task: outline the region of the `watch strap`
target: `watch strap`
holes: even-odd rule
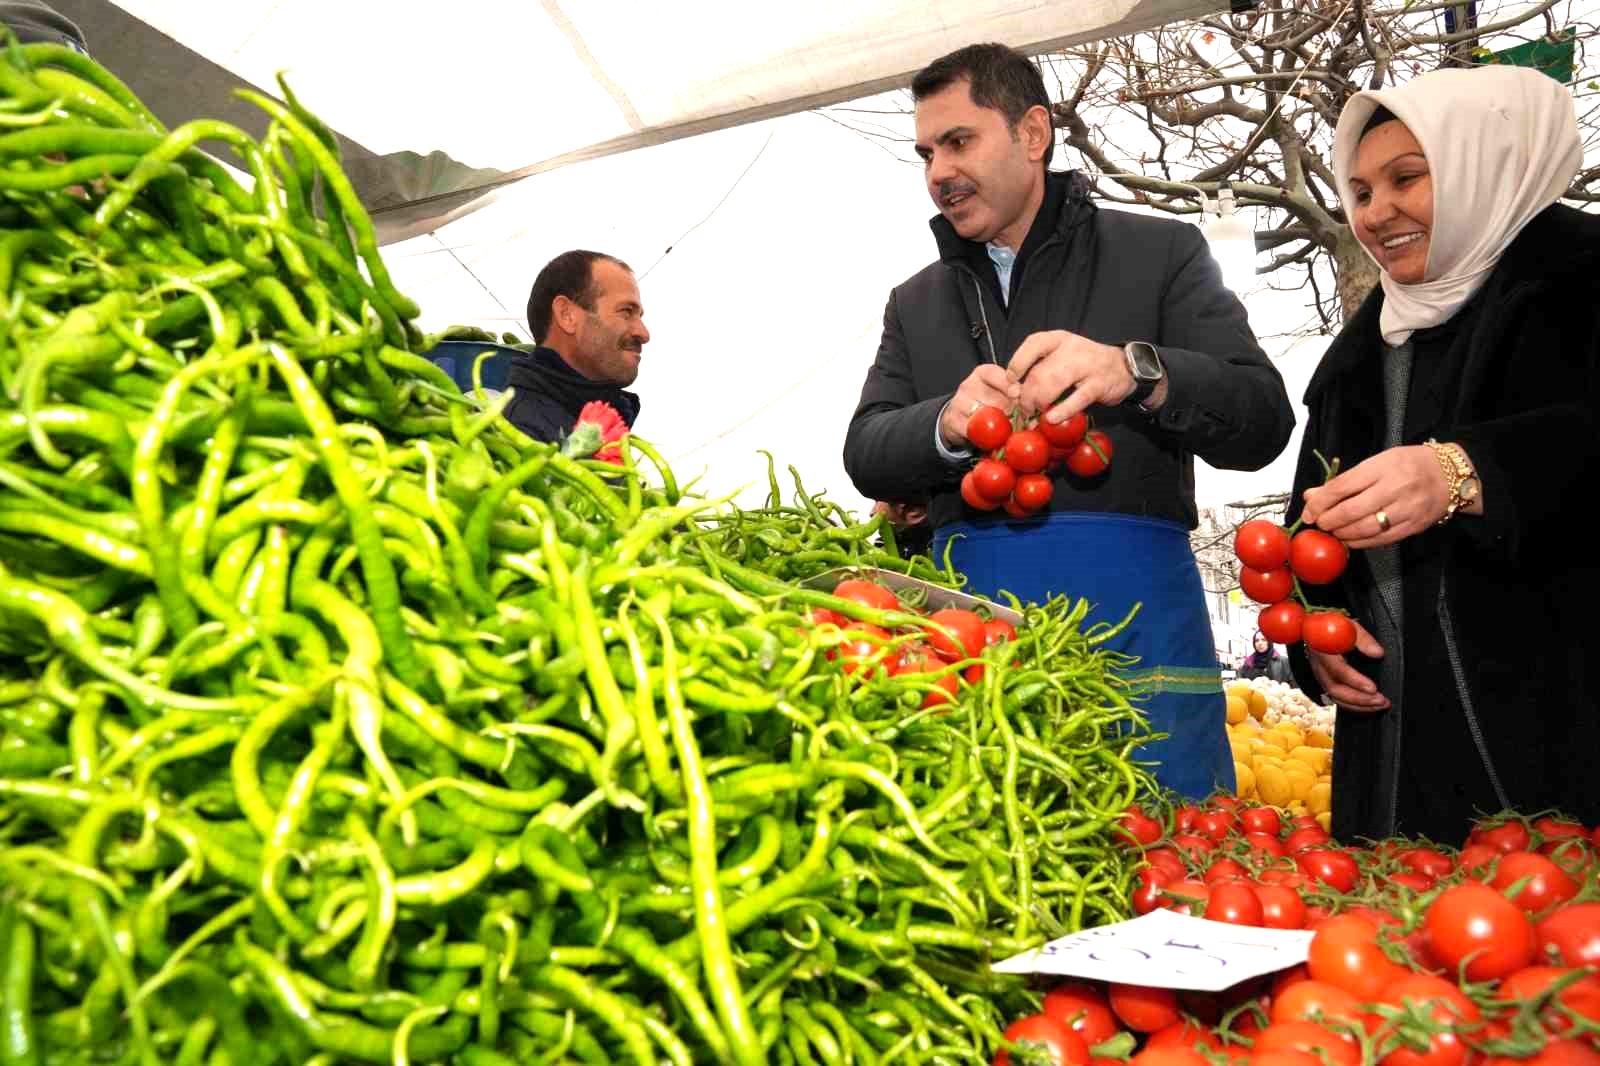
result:
[[[1450,491],[1450,497],[1444,514],[1436,524],[1444,525],[1467,503],[1462,492],[1466,482],[1476,477],[1476,473],[1463,449],[1452,443],[1442,443],[1430,437],[1425,443],[1433,452],[1443,471]]]

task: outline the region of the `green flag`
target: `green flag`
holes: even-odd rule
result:
[[[1482,64],[1495,63],[1527,67],[1538,70],[1563,84],[1571,82],[1575,73],[1575,30],[1568,28],[1557,33],[1498,52],[1479,51],[1474,57],[1475,61]]]

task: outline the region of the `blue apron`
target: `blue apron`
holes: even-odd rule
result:
[[[1125,515],[1057,512],[1040,519],[975,526],[961,521],[939,528],[933,540],[933,557],[940,560],[949,541],[951,561],[970,581],[964,590],[993,598],[1003,588],[1026,602],[1041,602],[1058,593],[1089,600],[1092,608],[1087,623],[1120,621],[1137,601],[1143,605],[1131,624],[1105,646],[1139,660],[1124,677],[1136,688],[1135,705],[1147,716],[1152,730],[1169,736],[1138,749],[1141,761],[1156,761],[1155,776],[1162,785],[1188,798],[1201,798],[1220,788],[1233,792],[1235,781],[1226,731],[1226,708],[1202,585],[1185,528],[1173,521]]]

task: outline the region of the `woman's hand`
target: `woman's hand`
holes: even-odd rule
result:
[[[1312,523],[1357,550],[1388,545],[1425,531],[1446,514],[1451,492],[1441,465],[1430,447],[1419,445],[1389,448],[1331,479],[1327,484],[1305,491],[1302,519],[1308,524]]]
[[[1344,655],[1323,653],[1306,648],[1313,674],[1326,695],[1342,708],[1360,712],[1373,712],[1389,709],[1390,701],[1379,692],[1375,683],[1348,663]],[[1356,650],[1370,658],[1381,658],[1385,650],[1360,623],[1356,623],[1357,642]]]

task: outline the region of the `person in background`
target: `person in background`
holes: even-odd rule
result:
[[[1027,58],[1002,45],[980,43],[937,59],[914,78],[916,150],[925,162],[925,185],[940,214],[931,221],[940,259],[891,291],[879,348],[844,440],[845,469],[863,495],[884,501],[927,497],[936,560],[950,543],[952,563],[969,578],[968,591],[994,597],[1002,588],[1029,602],[1065,593],[1096,604],[1096,618],[1115,622],[1140,602],[1140,615],[1111,642],[1112,650],[1139,657],[1131,676],[1153,730],[1169,737],[1141,749],[1164,786],[1194,798],[1234,785],[1219,672],[1200,578],[1187,538],[1196,521],[1193,457],[1225,469],[1259,469],[1285,448],[1295,419],[1280,376],[1264,355],[1196,226],[1096,208],[1083,174],[1049,172],[1054,140],[1050,99],[1040,72]],[[957,487],[975,457],[964,428],[981,404],[1062,421],[1086,409],[1113,443],[1114,457],[1106,475],[1087,481],[1056,474],[1048,515],[1022,522],[967,510]]]
[[[50,43],[63,45],[81,53],[88,54],[85,38],[76,24],[40,0],[0,0],[0,25],[14,33],[20,43]]]
[[[1242,659],[1237,669],[1237,676],[1246,679],[1263,677],[1293,685],[1293,677],[1286,657],[1281,655],[1265,635],[1258,630],[1253,637],[1253,653]]]
[[[1293,648],[1290,656],[1304,691],[1338,705],[1333,771],[1333,833],[1342,840],[1419,835],[1458,845],[1476,812],[1560,810],[1591,823],[1600,819],[1592,762],[1600,744],[1600,633],[1592,618],[1600,582],[1587,511],[1600,488],[1600,218],[1557,203],[1582,165],[1583,147],[1570,89],[1531,69],[1495,65],[1423,74],[1401,87],[1354,95],[1337,124],[1333,162],[1346,218],[1380,270],[1380,284],[1345,325],[1319,365],[1306,394],[1309,415],[1288,516],[1330,533],[1355,550],[1340,582],[1308,591],[1360,622],[1354,652],[1335,656]],[[1313,451],[1340,459],[1344,471],[1326,484]]]
[[[509,421],[536,440],[559,442],[572,428],[580,411],[590,400],[608,402],[631,428],[641,410],[638,395],[626,389],[637,377],[643,346],[650,340],[639,290],[630,266],[615,257],[587,250],[572,250],[555,257],[537,274],[526,309],[531,334],[540,344],[534,351],[513,356],[506,387],[516,393],[505,413]]]
[[[894,502],[879,500],[874,503],[872,515],[884,514],[893,528],[897,548],[902,558],[909,559],[915,555],[927,555],[930,549],[933,532],[928,520],[926,502]]]

